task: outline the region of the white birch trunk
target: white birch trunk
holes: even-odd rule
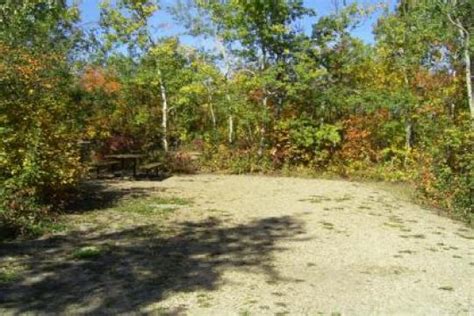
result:
[[[229,144],[232,144],[233,142],[233,116],[231,113],[229,116],[229,124],[228,122],[229,127],[228,136],[228,140]]]
[[[260,139],[259,143],[258,156],[262,156],[263,154],[264,147],[265,143],[265,131],[266,133],[265,124],[265,118],[262,118],[261,126],[260,131]],[[263,92],[263,96],[262,103],[264,114],[267,110],[267,105],[268,99],[267,92],[265,87],[263,87],[262,92]],[[262,48],[262,55],[261,70],[262,74],[265,70],[266,68],[266,52],[264,48]]]
[[[474,99],[472,85],[472,84],[471,61],[469,49],[470,39],[470,34],[466,31],[460,30],[461,34],[464,34],[464,51],[465,67],[466,85],[468,101],[470,112],[471,119],[474,119]]]
[[[266,132],[264,119],[262,119],[260,131],[260,139],[259,143],[258,156],[262,156],[263,154],[265,143],[265,134]],[[266,95],[265,95],[262,102],[263,103],[264,111],[266,111],[267,105],[267,101],[268,99]],[[264,93],[266,94],[265,90]]]
[[[234,125],[232,112],[231,99],[229,94],[227,90],[229,83],[229,79],[228,79],[230,71],[231,71],[231,66],[228,54],[222,40],[218,37],[216,37],[216,41],[217,45],[216,45],[220,50],[222,54],[224,61],[226,71],[224,76],[225,80],[226,92],[225,96],[228,104],[228,109],[229,113],[228,120],[228,142],[229,144],[233,144],[234,140]]]
[[[167,138],[168,130],[168,107],[166,91],[163,81],[161,71],[159,71],[160,89],[162,101],[162,131],[163,135],[162,136],[162,140],[163,148],[165,152],[168,152],[168,142]]]
[[[216,118],[213,106],[213,101],[212,97],[211,90],[208,86],[207,88],[208,94],[208,101],[210,113],[213,129],[214,131],[216,128]]]
[[[228,127],[228,143],[231,144],[233,143],[234,139],[234,128],[232,111],[232,107],[230,106],[231,102],[230,94],[226,93],[226,99],[229,105]]]
[[[214,131],[216,128],[216,119],[213,107],[211,103],[210,104],[210,110],[211,118]]]
[[[474,106],[473,91],[472,80],[471,61],[469,48],[470,46],[470,29],[464,26],[458,18],[453,18],[449,12],[448,12],[447,16],[449,20],[459,31],[463,48],[464,61],[465,65],[465,70],[466,88],[469,107],[472,123],[474,126]],[[457,5],[457,0],[453,0],[451,4],[454,9]]]

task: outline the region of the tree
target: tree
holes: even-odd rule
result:
[[[299,0],[284,1],[279,0],[270,2],[250,1],[197,1],[198,5],[209,12],[212,22],[216,24],[221,32],[224,43],[229,44],[232,49],[249,64],[254,65],[252,72],[260,77],[260,88],[262,93],[261,102],[263,111],[260,121],[260,136],[259,155],[263,153],[268,115],[267,110],[269,97],[276,97],[278,107],[282,107],[283,99],[278,91],[272,87],[278,86],[277,82],[282,73],[278,72],[275,77],[275,71],[268,71],[268,67],[280,64],[287,64],[292,57],[291,53],[295,48],[302,37],[302,33],[295,27],[294,22],[313,12],[303,6],[303,1]]]
[[[472,74],[471,52],[473,48],[473,42],[471,35],[474,24],[472,17],[472,12],[474,12],[474,4],[468,0],[438,0],[434,1],[418,0],[416,1],[401,1],[398,7],[398,12],[404,17],[406,21],[421,21],[417,32],[411,34],[411,38],[420,38],[420,33],[425,34],[430,34],[432,37],[431,42],[441,42],[446,45],[440,49],[446,49],[446,46],[451,46],[447,49],[450,53],[452,66],[454,69],[458,53],[462,57],[465,76],[465,82],[468,107],[472,118],[474,117],[474,110]],[[428,50],[429,47],[419,42],[417,47],[423,47]],[[441,45],[433,45],[438,47]]]
[[[141,53],[148,54],[156,44],[156,40],[152,36],[149,29],[150,20],[153,15],[159,8],[157,1],[139,0],[131,1],[121,0],[117,2],[115,7],[112,7],[108,1],[102,2],[101,24],[105,32],[105,39],[104,43],[106,50],[117,49],[124,46],[127,48],[129,54],[132,58],[136,57]],[[166,84],[162,70],[156,67],[156,76],[160,87],[162,120],[161,122],[162,130],[162,145],[165,152],[168,151],[168,116],[169,108]]]
[[[474,46],[474,40],[471,39],[471,33],[474,28],[474,22],[472,18],[472,15],[474,11],[474,5],[472,1],[466,0],[456,1],[458,0],[446,0],[444,1],[439,1],[438,4],[451,24],[456,28],[459,33],[460,46],[463,53],[465,71],[466,89],[468,103],[472,119],[474,120],[474,101],[473,88],[474,84],[472,80],[473,72],[473,66],[471,62],[471,51]]]

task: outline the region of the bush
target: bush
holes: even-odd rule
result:
[[[72,118],[78,110],[70,99],[66,61],[64,55],[56,54],[34,54],[26,50],[0,45],[0,53],[2,57],[0,64],[0,135],[2,139],[0,146],[0,223],[15,232],[25,233],[48,215],[53,208],[47,205],[57,206],[61,204],[62,194],[81,177],[83,169],[80,162],[80,156],[77,143],[80,138],[75,122]]]
[[[34,226],[38,224],[50,210],[46,207],[39,205],[37,194],[33,188],[24,188],[18,187],[13,184],[4,183],[4,185],[0,190],[0,225],[2,230],[5,230],[2,237],[7,237],[22,234],[24,235],[30,232]]]
[[[266,172],[274,169],[273,164],[269,157],[268,153],[266,152],[261,156],[257,155],[258,149],[256,148],[241,149],[237,148],[231,148],[224,145],[214,146],[207,147],[203,153],[203,156],[201,160],[202,166],[209,171],[221,171],[234,174]]]
[[[424,158],[424,166],[420,174],[418,183],[420,191],[429,202],[449,210],[452,214],[463,218],[474,223],[474,132],[469,125],[469,119],[466,124],[456,127],[448,127],[439,133],[440,136],[437,142],[433,144],[431,155]]]
[[[196,162],[197,157],[194,157],[190,152],[182,151],[177,151],[179,152],[170,153],[166,155],[165,161],[168,169],[172,172],[186,174],[193,174],[197,172],[199,168]]]
[[[274,145],[271,151],[272,159],[276,167],[280,167],[285,164],[296,165],[301,165],[322,168],[328,164],[341,141],[340,129],[339,126],[327,124],[316,124],[308,119],[293,119],[281,122],[275,126],[272,141]]]

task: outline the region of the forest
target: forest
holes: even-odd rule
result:
[[[103,0],[100,4],[100,19],[93,25],[84,24],[78,3],[64,0],[4,0],[0,4],[0,216],[2,230],[27,236],[68,208],[78,186],[91,175],[87,166],[92,160],[116,153],[143,152],[149,162],[162,161],[172,173],[195,173],[263,174],[314,177],[336,177],[404,183],[414,187],[420,203],[441,209],[451,216],[472,223],[474,219],[474,102],[473,94],[474,2],[470,0],[408,0],[371,2],[333,1],[335,8],[330,14],[321,15],[302,0],[242,1],[238,0],[178,0],[162,4],[157,0]],[[198,48],[184,44],[179,36],[167,36],[155,14],[165,12],[179,24],[188,38],[205,39],[208,47]],[[353,30],[375,15],[374,42],[368,43],[353,35]],[[300,27],[303,19],[314,21],[310,33]],[[200,152],[198,164],[190,158],[189,152]],[[85,146],[91,154],[84,160]]]

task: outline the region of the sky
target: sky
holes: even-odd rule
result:
[[[188,45],[198,47],[204,47],[212,45],[209,39],[199,38],[183,35],[185,29],[176,23],[165,8],[171,6],[176,2],[173,0],[160,0],[161,9],[153,18],[153,23],[160,26],[159,32],[161,36],[179,36],[182,43]],[[335,9],[334,0],[304,0],[305,6],[316,11],[316,17],[310,17],[306,18],[301,21],[301,26],[307,34],[311,34],[312,26],[319,17],[333,13]],[[100,0],[79,0],[79,2],[83,24],[89,27],[97,26],[99,19],[99,6]],[[367,43],[374,43],[374,37],[372,31],[374,25],[381,13],[380,11],[361,23],[359,27],[352,32],[354,36],[358,37]],[[347,3],[357,2],[364,5],[374,5],[381,2],[381,0],[348,0]],[[396,0],[383,0],[391,8],[395,7]]]

